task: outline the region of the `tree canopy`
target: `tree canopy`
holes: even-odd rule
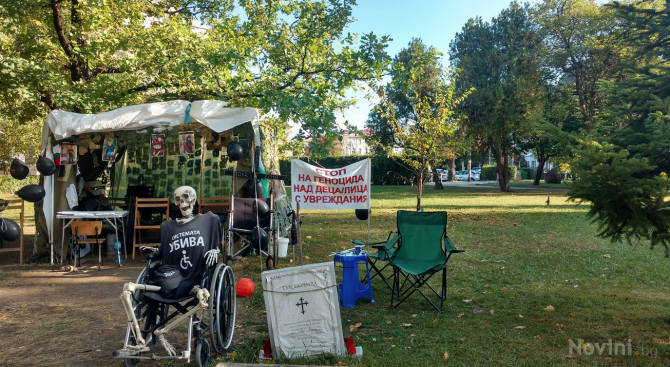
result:
[[[375,107],[375,114],[392,129],[393,147],[401,148],[400,153],[396,156],[400,163],[414,173],[417,190],[417,211],[421,208],[423,185],[427,176],[429,167],[435,167],[436,162],[445,154],[445,142],[454,136],[459,120],[456,108],[471,92],[457,93],[457,73],[453,70],[447,73],[443,71],[438,59],[440,54],[433,47],[427,47],[419,40],[415,39],[397,55],[392,66],[392,81],[382,90],[380,103]]]
[[[486,22],[479,18],[470,19],[463,28],[455,37],[450,46],[450,59],[452,64],[460,70],[458,90],[463,91],[472,88],[476,89],[460,107],[461,111],[467,116],[466,124],[467,130],[481,150],[490,150],[496,161],[501,191],[510,191],[508,167],[510,155],[516,151],[534,120],[538,119],[544,103],[541,64],[542,41],[537,23],[532,21],[529,6],[514,2],[490,22]]]
[[[665,247],[667,256],[670,252],[670,203],[668,199],[670,184],[667,174],[670,170],[670,118],[670,65],[665,57],[670,51],[670,4],[650,1],[636,1],[631,4],[611,3],[610,7],[614,9],[629,34],[624,43],[633,52],[625,58],[625,78],[614,81],[603,81],[599,84],[606,96],[606,106],[599,115],[595,129],[572,135],[573,143],[573,153],[577,158],[571,164],[575,178],[568,195],[574,200],[591,204],[590,214],[599,225],[601,236],[615,240],[639,241],[643,239],[650,240],[652,247],[659,244]]]
[[[317,2],[308,0],[288,0],[278,1],[244,0],[235,5],[234,0],[160,0],[148,1],[126,0],[7,0],[0,5],[0,61],[2,68],[0,75],[0,122],[4,126],[37,125],[52,108],[85,113],[96,113],[131,104],[176,99],[214,99],[227,101],[233,106],[257,107],[264,113],[272,111],[283,121],[293,120],[300,123],[303,135],[326,136],[331,143],[336,135],[335,112],[353,104],[345,92],[381,75],[390,61],[385,51],[388,38],[369,34],[358,35],[345,32],[345,28],[354,21],[352,14],[355,0]]]

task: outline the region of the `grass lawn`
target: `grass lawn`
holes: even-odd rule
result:
[[[531,187],[553,188],[562,189],[567,189],[567,185],[563,183],[559,184],[553,184],[545,183],[542,179],[537,187],[533,185],[533,180],[521,180],[519,181],[513,181],[509,184],[512,186]]]
[[[373,280],[374,305],[362,299],[354,309],[341,309],[345,335],[353,335],[356,345],[363,345],[363,360],[326,358],[298,363],[327,364],[346,363],[353,366],[372,366],[499,365],[528,366],[567,365],[650,365],[667,366],[670,362],[670,297],[668,276],[670,265],[661,248],[650,251],[646,245],[634,246],[608,243],[596,237],[596,228],[585,218],[588,207],[566,202],[565,191],[526,191],[504,196],[493,189],[449,187],[440,192],[427,187],[422,204],[427,211],[446,210],[449,214],[448,232],[455,245],[468,253],[453,255],[448,267],[448,296],[444,313],[439,314],[416,293],[396,309],[390,309],[390,292],[380,280]],[[307,264],[331,261],[330,253],[351,247],[351,240],[367,238],[367,224],[355,218],[353,211],[304,211],[302,231]],[[250,256],[235,266],[236,277],[251,277],[258,288],[252,297],[238,300],[238,319],[233,351],[220,357],[218,361],[255,362],[267,330],[260,280],[258,258]],[[396,210],[412,210],[416,206],[415,187],[374,187],[372,193],[372,239],[384,239],[395,226]],[[569,339],[576,343],[582,338],[585,343],[630,342],[633,355],[610,355],[608,350],[569,357]],[[362,324],[357,330],[350,331],[349,325]],[[278,267],[291,266],[284,260]],[[548,194],[552,205],[545,205]],[[431,284],[438,286],[437,276]],[[544,310],[551,305],[555,311]]]

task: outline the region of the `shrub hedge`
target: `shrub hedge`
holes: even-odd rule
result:
[[[521,179],[527,180],[525,179],[534,180],[535,178],[537,168],[532,168],[522,167],[524,168],[519,168],[521,176]],[[544,172],[542,172],[541,176],[541,180],[545,179],[544,178]]]
[[[496,166],[483,166],[482,169],[481,180],[495,180],[497,179],[496,174]],[[509,166],[508,169],[511,178],[513,179],[516,177],[517,171],[517,167],[515,166]]]
[[[14,179],[11,175],[7,174],[8,175],[0,175],[0,194],[5,195],[13,195],[17,191],[23,187],[30,184],[39,184],[40,175],[30,175],[23,180]]]
[[[352,164],[366,158],[370,158],[372,166],[371,171],[372,176],[371,179],[373,185],[409,185],[413,176],[412,172],[408,170],[398,163],[391,157],[380,155],[367,155],[363,156],[342,156],[328,157],[318,160],[318,164],[309,161],[307,157],[302,157],[298,159],[319,166],[320,165],[327,168],[338,168]],[[281,174],[287,177],[285,184],[291,185],[291,158],[280,159],[280,168]]]

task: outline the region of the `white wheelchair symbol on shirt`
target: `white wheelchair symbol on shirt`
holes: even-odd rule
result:
[[[189,261],[189,257],[187,256],[186,255],[186,251],[184,250],[183,249],[182,254],[185,256],[181,259],[180,264],[181,268],[186,269],[189,267],[192,267],[192,263]],[[187,264],[189,265],[186,265]]]

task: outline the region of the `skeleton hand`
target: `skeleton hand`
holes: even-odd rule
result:
[[[218,255],[221,251],[217,248],[218,249],[213,249],[206,252],[205,254],[206,262],[207,266],[212,266],[217,263],[218,259]]]
[[[148,250],[154,252],[158,252],[159,250],[159,248],[157,247],[142,246],[141,245],[140,250]]]

